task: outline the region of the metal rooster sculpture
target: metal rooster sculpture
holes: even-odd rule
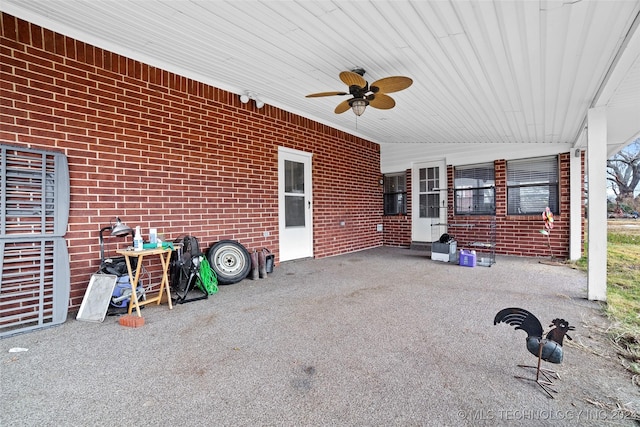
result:
[[[494,319],[494,325],[501,323],[506,323],[512,326],[515,326],[515,330],[524,330],[527,334],[526,342],[527,350],[539,359],[537,366],[517,365],[521,367],[536,368],[536,376],[535,380],[548,395],[553,398],[552,392],[556,393],[557,391],[551,388],[552,382],[551,378],[559,378],[556,372],[541,367],[541,360],[556,364],[562,363],[563,357],[563,350],[562,345],[565,335],[569,341],[573,339],[566,333],[576,329],[567,322],[566,320],[557,318],[552,321],[550,327],[553,327],[543,339],[543,328],[539,320],[531,313],[521,308],[505,308],[497,313]],[[531,380],[533,379],[516,376],[518,378]],[[540,378],[541,374],[544,378],[544,380]]]

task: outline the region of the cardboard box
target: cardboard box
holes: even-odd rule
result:
[[[461,250],[460,252],[459,263],[460,266],[473,267],[477,266],[476,265],[476,254],[468,250]]]

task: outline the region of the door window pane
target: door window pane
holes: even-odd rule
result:
[[[286,195],[285,198],[285,227],[305,227],[305,200],[304,196],[290,196]]]
[[[419,168],[419,218],[439,218],[439,205],[440,201],[439,186],[439,175],[440,177],[439,167]]]
[[[437,192],[433,194],[428,194],[427,201],[427,217],[432,218],[439,218],[440,213],[439,206],[440,200],[440,196]]]
[[[285,160],[285,193],[295,193],[304,194],[304,165],[303,163]]]

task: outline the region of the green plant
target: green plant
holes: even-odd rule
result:
[[[605,313],[614,323],[610,331],[610,337],[616,347],[618,354],[624,358],[624,366],[638,378],[640,374],[640,227],[636,226],[635,220],[630,220],[627,224],[616,221],[610,222],[608,229],[607,262],[607,303],[605,309]],[[584,256],[572,264],[575,268],[586,270],[588,266],[588,258]],[[587,254],[587,246],[585,242],[585,254]]]

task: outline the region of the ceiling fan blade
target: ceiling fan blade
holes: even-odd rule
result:
[[[349,110],[351,107],[349,103],[350,100],[346,100],[342,102],[335,108],[334,112],[337,114],[340,114]]]
[[[369,101],[369,105],[374,108],[381,109],[392,109],[395,105],[395,101],[389,96],[383,93],[378,93],[372,96],[374,98]]]
[[[327,96],[344,95],[348,95],[348,93],[346,92],[335,91],[333,92],[325,92],[317,93],[306,95],[306,97],[322,97]]]
[[[411,78],[402,76],[391,76],[376,81],[370,85],[370,89],[375,93],[391,93],[403,90],[407,88],[412,85],[413,81]]]
[[[339,75],[340,79],[348,86],[355,85],[359,87],[364,88],[367,84],[366,80],[360,75],[354,72],[348,71],[342,71]]]

